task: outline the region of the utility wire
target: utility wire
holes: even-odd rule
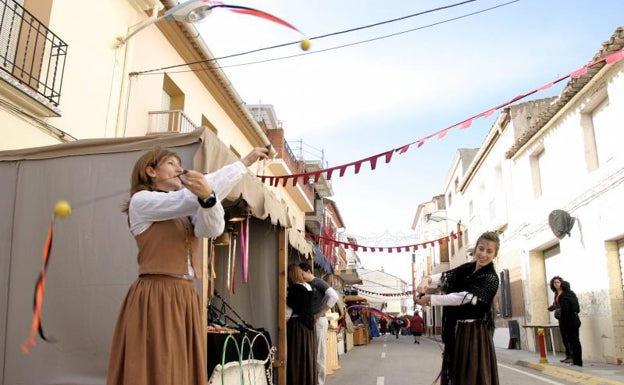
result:
[[[422,26],[407,30],[394,33],[356,42],[314,51],[313,52],[309,52],[275,58],[237,64],[219,66],[219,68],[230,68],[263,63],[282,60],[308,55],[331,51],[348,47],[367,43],[416,31],[427,28],[432,27],[465,18],[489,11],[521,1],[519,0],[514,0],[509,2],[470,13],[438,22]],[[173,72],[171,73],[190,72],[198,71],[191,69],[189,70]],[[176,65],[175,67],[184,66],[182,65]]]
[[[467,0],[462,2],[456,3],[446,6],[435,8],[420,12],[397,18],[337,32],[317,36],[309,38],[309,40],[318,40],[324,38],[348,33],[364,29],[366,29],[402,20],[459,6],[475,1],[477,0]],[[206,59],[193,62],[163,67],[155,69],[133,72],[129,75],[140,75],[158,71],[162,71],[183,66],[206,63],[250,54],[287,46],[300,44],[300,41],[295,41],[266,47],[224,56],[217,58]],[[287,58],[306,55],[311,53],[288,56]],[[323,52],[331,49],[327,49],[325,50],[316,51],[313,53]],[[345,45],[344,47],[357,44],[360,43],[355,43],[353,44]],[[373,41],[379,39],[372,39],[364,42]],[[197,70],[190,70],[181,72],[186,72],[195,71]],[[397,34],[387,35],[386,37],[397,35]],[[341,48],[343,46],[334,48],[334,49]],[[273,59],[277,61],[282,59]],[[401,33],[409,32],[408,30]],[[256,63],[248,63],[252,64]]]

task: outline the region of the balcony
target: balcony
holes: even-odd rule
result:
[[[0,90],[13,102],[42,116],[60,116],[59,106],[67,49],[67,44],[45,26],[35,17],[24,8],[12,0],[0,0],[0,74]]]
[[[191,133],[199,127],[193,123],[189,117],[185,115],[182,110],[164,110],[162,111],[152,111],[148,112],[149,117],[147,134],[168,133]]]

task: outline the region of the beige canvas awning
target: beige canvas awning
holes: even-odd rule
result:
[[[187,134],[171,133],[138,137],[91,139],[82,140],[49,146],[0,152],[0,161],[38,160],[88,155],[151,150],[155,145],[169,148],[197,144],[197,148],[193,157],[193,169],[204,172],[210,172],[238,160],[234,153],[213,133],[203,127]],[[268,219],[271,223],[288,229],[292,227],[293,222],[288,214],[288,207],[266,186],[250,171],[231,191],[226,198],[229,202],[243,199],[251,210],[251,216],[264,220]],[[312,254],[312,247],[300,231],[289,231],[289,242],[291,246],[309,258]],[[133,166],[129,163],[128,170]]]

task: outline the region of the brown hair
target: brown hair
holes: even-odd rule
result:
[[[560,276],[555,276],[550,280],[549,285],[550,289],[555,293],[557,293],[557,289],[555,288],[554,283],[555,280],[559,280],[561,285],[560,287],[561,287],[564,281],[562,277]]]
[[[500,246],[500,240],[497,232],[492,231],[488,231],[483,233],[482,233],[475,243],[475,246],[479,244],[480,241],[490,241],[495,243],[495,253],[497,257]]]
[[[137,192],[145,190],[153,191],[155,188],[152,178],[147,174],[146,169],[149,167],[155,168],[163,161],[173,156],[181,163],[180,157],[174,152],[158,146],[144,154],[135,162],[131,176],[130,198]],[[128,214],[129,200],[124,204],[122,212]]]
[[[289,284],[301,283],[304,282],[303,273],[303,271],[298,264],[291,264],[288,268],[288,280]]]

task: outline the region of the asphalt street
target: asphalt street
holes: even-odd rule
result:
[[[340,368],[327,377],[326,385],[391,385],[395,384],[426,385],[432,385],[439,374],[442,345],[432,338],[421,338],[421,344],[414,344],[412,336],[400,336],[397,340],[394,336],[386,335],[374,339],[367,345],[356,346],[348,352],[339,356],[339,362]],[[511,385],[541,385],[546,384],[551,385],[572,384],[576,382],[570,382],[546,375],[538,371],[498,359],[500,384]]]

